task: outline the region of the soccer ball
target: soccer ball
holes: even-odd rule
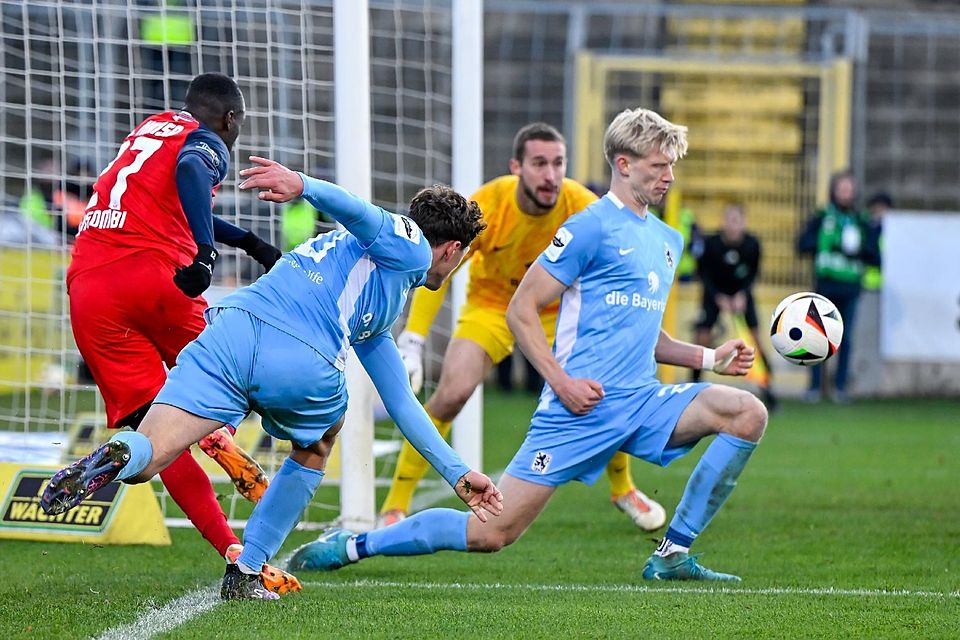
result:
[[[784,358],[792,363],[803,366],[810,366],[820,364],[835,354],[839,347],[843,336],[843,321],[839,312],[834,304],[824,296],[810,292],[800,292],[787,297],[779,303],[772,316],[770,334],[774,349]]]

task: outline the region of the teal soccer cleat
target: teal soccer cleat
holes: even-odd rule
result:
[[[299,547],[295,552],[288,564],[288,571],[314,570],[325,571],[333,571],[351,563],[347,555],[346,548],[348,539],[354,534],[350,531],[340,528],[334,528],[326,531],[316,540]]]
[[[677,552],[664,557],[653,554],[648,558],[642,572],[642,577],[647,580],[696,580],[707,581],[740,582],[741,578],[735,575],[717,572],[704,567],[697,562],[698,555],[691,555],[681,552]]]

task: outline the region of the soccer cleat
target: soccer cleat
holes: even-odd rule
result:
[[[405,511],[398,509],[393,509],[384,512],[379,515],[376,522],[376,528],[383,528],[397,523],[407,518],[407,514]]]
[[[301,583],[295,576],[280,569],[264,563],[261,569],[260,577],[263,585],[268,590],[280,595],[290,592],[299,591],[302,589]],[[228,547],[224,555],[227,563],[235,565],[243,549],[243,545],[239,544],[233,544]]]
[[[40,505],[45,514],[54,515],[67,511],[78,505],[83,500],[91,496],[99,489],[115,479],[121,470],[129,461],[131,456],[128,445],[119,441],[109,441],[90,454],[56,473],[45,488],[41,496]]]
[[[334,528],[325,532],[316,540],[301,546],[294,553],[288,564],[288,570],[295,571],[308,570],[333,571],[351,563],[347,554],[346,547],[348,539],[354,534],[350,531],[340,528]]]
[[[256,503],[261,499],[269,483],[264,471],[252,457],[237,445],[230,432],[226,427],[221,427],[199,441],[198,445],[203,452],[218,463],[226,472],[240,494],[249,501]]]
[[[713,571],[704,567],[697,562],[698,555],[689,555],[683,552],[676,552],[666,556],[659,556],[654,553],[648,559],[643,568],[642,577],[647,580],[692,580],[709,581],[740,582],[741,578],[737,576]]]
[[[633,489],[623,495],[611,497],[612,503],[621,511],[627,514],[639,528],[645,531],[654,531],[662,527],[666,521],[666,512],[662,506],[637,489]]]
[[[266,588],[262,581],[261,574],[244,574],[234,562],[226,565],[226,570],[221,586],[221,599],[226,600],[277,600],[281,597],[276,593]]]

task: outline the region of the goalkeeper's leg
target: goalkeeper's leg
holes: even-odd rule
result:
[[[617,452],[611,459],[606,468],[611,487],[611,503],[631,518],[635,525],[645,531],[653,531],[662,527],[666,520],[666,513],[662,506],[637,489],[633,482],[630,472],[630,458],[625,452]]]
[[[454,337],[450,342],[444,358],[439,384],[425,407],[428,414],[442,436],[447,437],[454,419],[493,365],[493,361],[483,346],[472,340]],[[426,460],[405,440],[400,454],[389,493],[380,510],[382,525],[389,525],[401,519],[410,512],[413,495],[428,466]]]

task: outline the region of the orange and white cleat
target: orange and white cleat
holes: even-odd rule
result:
[[[666,512],[662,506],[637,489],[632,490],[619,496],[612,496],[611,501],[618,509],[625,513],[632,519],[636,526],[645,531],[654,531],[662,527],[666,521]]]
[[[393,509],[384,512],[379,515],[376,522],[376,528],[382,528],[390,526],[403,520],[407,517],[407,513],[405,511],[398,509]]]
[[[246,499],[255,503],[261,499],[269,484],[266,474],[257,462],[236,443],[227,427],[221,427],[199,441],[198,445],[205,454],[214,460],[222,467],[236,487],[237,491]]]
[[[279,595],[291,592],[299,591],[303,588],[300,582],[295,576],[280,569],[264,563],[261,569],[260,580],[263,586],[268,590]],[[235,564],[241,553],[243,548],[242,544],[233,544],[228,547],[224,555],[228,564]]]

